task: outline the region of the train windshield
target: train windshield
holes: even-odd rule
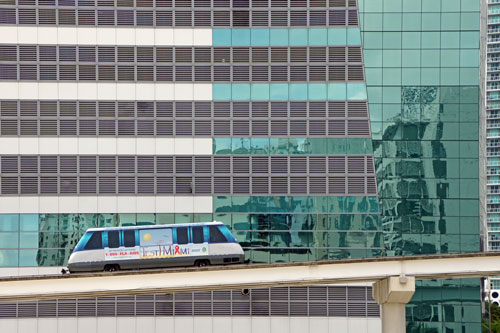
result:
[[[218,226],[211,226],[213,225],[209,226],[210,236],[210,242],[213,243],[219,243],[228,242],[228,241],[221,231],[220,231]]]
[[[102,249],[102,232],[100,231],[94,231],[92,235],[85,246],[85,250],[100,249]]]

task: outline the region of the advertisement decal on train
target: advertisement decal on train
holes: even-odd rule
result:
[[[139,233],[140,245],[132,248],[105,248],[105,260],[143,259],[167,258],[172,257],[189,256],[196,255],[194,256],[208,255],[208,243],[194,244],[185,244],[181,245],[177,244],[173,244],[172,229],[147,229],[145,230],[140,230]]]

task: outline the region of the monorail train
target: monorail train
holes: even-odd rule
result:
[[[124,269],[137,269],[182,266],[199,266],[242,263],[244,259],[244,251],[226,226],[220,222],[209,222],[207,223],[199,223],[105,228],[96,228],[88,229],[82,237],[71,254],[67,265],[70,272],[113,271]]]

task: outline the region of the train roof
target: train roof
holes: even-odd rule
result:
[[[218,221],[213,221],[211,222],[202,222],[192,223],[172,224],[152,225],[130,226],[114,227],[92,228],[87,229],[86,232],[91,231],[99,231],[118,230],[141,229],[163,228],[172,227],[200,226],[209,225],[223,225],[223,223]]]

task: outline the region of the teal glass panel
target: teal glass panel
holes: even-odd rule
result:
[[[270,96],[269,95],[269,88],[270,90],[269,84],[251,84],[251,99],[254,100],[260,100],[265,101],[269,100]]]
[[[213,100],[231,100],[231,84],[214,84],[212,85],[213,93]]]
[[[37,254],[37,260],[38,266],[59,266],[63,265],[65,258],[62,254],[61,256],[61,251],[56,249],[40,249]]]
[[[230,138],[214,138],[213,141],[213,148],[214,154],[231,154],[232,152],[232,139]]]
[[[250,197],[248,196],[235,196],[230,198],[232,207],[230,208],[235,212],[251,212],[252,210]]]
[[[323,155],[327,153],[327,143],[328,139],[322,138],[309,138],[308,140],[310,147],[310,153],[313,154],[319,154]]]
[[[347,98],[347,87],[346,83],[329,83],[328,86],[328,99],[331,100],[346,100]]]
[[[291,100],[301,101],[302,100],[307,100],[308,98],[308,85],[304,83],[293,83],[289,85],[289,95]]]
[[[39,230],[42,231],[54,231],[59,230],[59,219],[58,214],[40,214],[39,217]]]
[[[78,217],[79,223],[79,230],[84,231],[85,231],[90,228],[95,228],[98,226],[97,215],[98,214],[79,214],[79,219]]]
[[[18,230],[25,231],[38,231],[38,214],[20,214],[20,229]],[[0,222],[1,220],[1,214],[0,216]]]
[[[17,249],[19,246],[19,233],[15,232],[0,232],[0,248],[7,249]]]
[[[361,33],[359,28],[350,28],[348,29],[347,30],[347,44],[350,45],[361,45]]]
[[[59,214],[59,230],[65,231],[70,230],[79,230],[79,214]]]
[[[19,230],[19,218],[20,218],[19,214],[0,214],[0,231],[15,231]]]
[[[253,28],[254,29],[250,29],[251,33],[251,45],[258,46],[266,46],[270,44],[270,33],[269,29],[265,29]]]
[[[231,34],[231,30],[233,29],[212,29],[212,45],[217,46],[230,46],[232,41]]]
[[[324,46],[322,45],[327,45],[328,35],[328,30],[325,28],[310,28],[308,29],[309,35],[309,45],[319,45]]]
[[[269,154],[269,138],[251,138],[251,153],[254,154]]]
[[[310,84],[309,85],[308,93],[310,101],[311,100],[327,100],[327,84],[322,84],[312,83]]]
[[[179,213],[173,215],[175,215],[175,223],[177,224],[192,223],[193,221],[193,214],[177,214]]]
[[[136,214],[128,213],[120,213],[122,214],[117,214],[118,225],[121,226],[135,226],[136,224]]]
[[[366,87],[364,83],[350,83],[348,84],[347,85],[347,99],[350,100],[367,100]]]
[[[155,218],[156,220],[156,224],[159,225],[170,224],[174,224],[175,222],[175,215],[170,213],[159,213],[161,214],[156,214]]]
[[[270,29],[270,45],[276,46],[287,45],[289,44],[289,34],[288,29],[280,29],[272,28],[274,29]]]
[[[251,152],[250,138],[234,138],[230,141],[232,141],[232,153],[235,154],[250,154]]]
[[[38,250],[20,250],[19,253],[19,266],[22,267],[34,267],[38,265],[37,260],[37,258]]]
[[[98,222],[98,227],[117,227],[118,225],[118,215],[116,214],[98,214],[97,218]]]
[[[78,231],[71,231],[69,232],[61,232],[59,236],[60,236],[60,240],[59,247],[72,251],[77,244],[80,238],[80,235]]]
[[[136,223],[138,226],[143,225],[152,225],[156,224],[155,218],[155,214],[139,213],[141,214],[136,214]]]
[[[0,250],[0,267],[14,267],[18,266],[18,261],[19,251],[17,250]]]
[[[232,84],[232,94],[231,96],[232,100],[239,101],[250,100],[250,84]]]
[[[328,143],[327,148],[328,154],[337,155],[341,155],[346,154],[347,150],[347,139],[341,138],[333,140],[328,140],[327,145]]]
[[[217,196],[213,197],[213,204],[214,212],[230,212],[232,208],[231,197],[223,196]]]
[[[290,45],[295,46],[308,45],[309,41],[308,40],[308,29],[297,28],[293,28],[289,30]]]
[[[270,84],[270,99],[273,100],[288,100],[288,84]]]
[[[232,45],[239,46],[247,46],[251,44],[250,33],[250,29],[245,29],[235,28],[237,29],[232,29]]]
[[[19,247],[22,248],[31,248],[31,249],[40,247],[39,246],[39,241],[38,243],[39,237],[38,232],[21,232],[19,235]]]
[[[273,154],[288,154],[289,152],[289,143],[288,138],[270,138],[270,153]]]
[[[347,29],[345,28],[328,28],[328,45],[346,45],[347,43]]]

